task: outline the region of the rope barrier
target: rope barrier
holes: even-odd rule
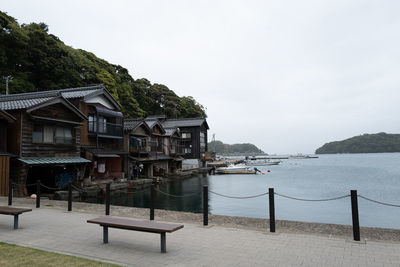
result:
[[[330,201],[337,200],[349,197],[351,195],[346,195],[332,198],[324,199],[305,199],[293,197],[288,196],[280,194],[275,192],[276,195],[286,198],[294,200],[304,201],[315,202]]]
[[[117,189],[109,190],[112,192],[119,192],[129,194],[134,194],[143,192],[148,191],[149,191],[150,188],[145,188],[147,189],[140,190],[138,191],[128,192],[125,190]]]
[[[202,192],[200,191],[199,191],[192,193],[184,195],[175,195],[164,192],[158,189],[156,189],[154,190],[165,195],[172,197],[181,198],[188,197],[192,196],[197,195]]]
[[[266,195],[270,194],[268,192],[257,195],[251,196],[240,196],[242,197],[234,196],[229,196],[217,193],[210,190],[208,190],[209,192],[214,194],[217,195],[228,198],[237,199],[247,199],[254,198]]]
[[[362,198],[368,201],[383,205],[388,206],[396,207],[400,207],[400,205],[392,204],[378,201],[371,199],[368,198],[361,195],[358,195],[358,197]]]
[[[31,184],[23,184],[11,183],[15,186],[23,187],[27,186],[27,187],[31,186],[35,186],[36,184],[37,183]]]
[[[62,190],[62,188],[57,187],[59,188],[51,187],[47,186],[41,183],[40,185],[44,187],[45,188],[49,189],[50,190]]]

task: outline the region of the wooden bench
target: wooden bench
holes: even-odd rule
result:
[[[17,208],[5,206],[0,206],[0,214],[9,215],[13,215],[14,217],[14,229],[18,229],[18,223],[19,215],[25,212],[33,211],[31,210],[33,209],[21,208]]]
[[[111,217],[102,217],[88,220],[86,221],[89,223],[98,224],[103,227],[103,243],[108,243],[108,227],[121,229],[138,231],[154,233],[159,233],[161,237],[161,252],[164,253],[166,252],[166,232],[171,233],[184,227],[184,225],[178,224],[170,224],[151,221],[145,221],[130,219]]]

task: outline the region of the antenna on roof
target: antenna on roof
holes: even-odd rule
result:
[[[3,80],[4,78],[6,82],[6,95],[10,94],[9,93],[8,85],[10,81],[11,82],[13,78],[11,75],[7,75],[9,76],[3,76]]]

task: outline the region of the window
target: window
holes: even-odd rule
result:
[[[57,127],[55,133],[55,143],[59,143],[70,144],[72,143],[72,133],[71,128]]]
[[[182,133],[182,139],[191,139],[191,133],[189,132],[185,133]]]
[[[205,152],[206,142],[205,138],[205,134],[204,132],[200,132],[200,152]]]
[[[191,152],[191,148],[185,148],[185,151],[184,149],[185,154],[190,154]]]
[[[103,117],[99,116],[98,118],[99,122],[99,132],[102,133],[107,133],[107,119]]]
[[[56,127],[44,125],[34,125],[34,127],[32,135],[32,142],[34,143],[38,143],[55,144],[53,143],[62,144],[72,144],[72,130],[71,128],[63,127]]]
[[[137,137],[131,136],[130,147],[133,150],[140,150],[145,149],[146,145],[146,138],[144,137]]]
[[[88,131],[91,132],[96,132],[97,128],[97,121],[95,116],[93,115],[89,115],[88,118]]]
[[[34,128],[32,136],[32,142],[35,143],[41,143],[43,138],[43,127],[38,125],[35,125]]]

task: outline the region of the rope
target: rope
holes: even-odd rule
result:
[[[358,197],[365,199],[365,200],[373,202],[379,204],[389,206],[396,207],[400,207],[400,205],[398,205],[387,203],[382,202],[370,199],[361,195],[358,195]]]
[[[286,198],[294,200],[304,201],[315,202],[330,201],[342,199],[350,196],[351,195],[346,195],[332,198],[324,199],[305,199],[292,197],[280,194],[275,192],[276,195]]]
[[[214,194],[217,195],[228,198],[237,199],[247,199],[254,198],[266,195],[270,194],[268,192],[257,195],[251,196],[240,196],[242,197],[234,196],[229,196],[217,193],[210,190],[208,190],[209,192]]]
[[[13,186],[17,186],[22,187],[27,186],[27,187],[36,185],[36,183],[32,184],[21,184],[13,183],[12,182]]]
[[[188,197],[192,196],[197,195],[202,191],[199,191],[192,193],[184,195],[175,195],[164,192],[158,189],[156,189],[154,190],[165,195],[172,197],[181,198]]]
[[[48,189],[51,190],[60,190],[63,188],[58,188],[60,187],[56,188],[47,186],[43,184],[40,185],[43,186],[43,187]]]
[[[129,194],[134,194],[144,192],[149,190],[149,188],[144,189],[139,191],[130,192],[125,190],[118,189],[110,190],[112,192],[119,192]]]

